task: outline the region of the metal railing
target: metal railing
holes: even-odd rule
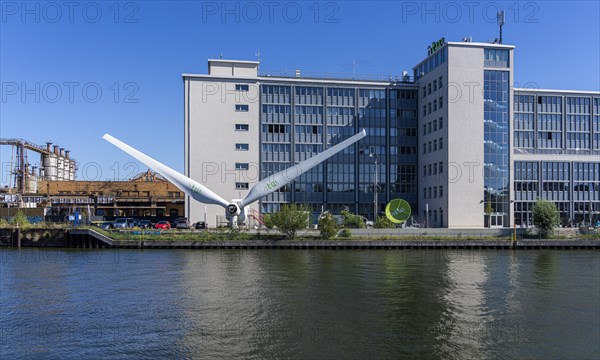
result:
[[[346,73],[311,72],[296,72],[296,70],[280,70],[278,71],[264,70],[259,71],[259,76],[266,77],[285,77],[292,78],[315,79],[332,79],[343,80],[366,81],[372,81],[394,83],[414,83],[414,79],[410,76],[390,75],[369,75]]]

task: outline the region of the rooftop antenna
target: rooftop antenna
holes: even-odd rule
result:
[[[502,32],[503,26],[505,22],[505,13],[502,9],[501,11],[497,13],[497,23],[499,27],[499,44],[502,44],[503,42],[503,36]]]
[[[356,79],[356,69],[358,66],[358,65],[355,58],[353,58],[353,64],[352,62],[353,70],[353,79]]]

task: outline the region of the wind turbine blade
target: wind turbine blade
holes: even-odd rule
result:
[[[198,182],[188,177],[151,158],[132,147],[115,138],[108,134],[104,134],[103,138],[149,167],[153,169],[185,193],[200,202],[207,204],[216,204],[227,208],[228,202]]]
[[[297,177],[308,171],[317,165],[358,141],[366,136],[366,131],[364,130],[338,144],[308,159],[286,169],[278,173],[271,175],[255,184],[245,199],[243,199],[239,206],[242,208],[275,191],[287,184]]]

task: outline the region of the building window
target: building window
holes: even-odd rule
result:
[[[437,140],[434,139],[433,142],[433,150],[431,151],[437,151]]]
[[[281,134],[285,133],[285,125],[277,124],[269,124],[268,127],[268,133],[276,133]]]
[[[235,169],[238,170],[248,170],[249,168],[249,163],[235,163]]]
[[[439,162],[438,165],[440,175],[441,174],[445,173],[444,172],[443,167],[443,162]]]
[[[428,112],[426,113],[430,114],[432,110],[432,104],[430,101],[428,104]]]
[[[236,91],[249,91],[249,85],[245,84],[236,84]]]
[[[425,135],[427,133],[426,130],[427,127],[426,124],[423,124],[423,135]]]
[[[432,90],[434,93],[437,89],[437,81],[434,80],[432,84]]]
[[[441,129],[443,128],[443,119],[441,116],[438,121],[438,126],[439,124],[438,128]]]
[[[439,186],[438,196],[441,198],[442,196],[443,198],[443,186]]]
[[[439,149],[443,149],[443,138],[439,138],[438,143],[439,141]]]
[[[426,86],[423,86],[423,98],[427,97],[426,96]]]
[[[236,143],[235,146],[235,150],[238,151],[248,151],[249,149],[249,144],[245,143]]]
[[[423,165],[423,176],[425,177],[427,175],[426,172],[427,166],[425,165]]]
[[[239,104],[235,105],[235,111],[242,112],[248,112],[249,110],[249,105],[244,105]]]
[[[443,77],[441,75],[438,80],[438,87],[441,89],[443,87],[443,83],[442,81]]]
[[[423,116],[426,116],[427,114],[427,109],[426,105],[423,105]]]
[[[437,100],[434,100],[433,103],[433,111],[437,111]]]
[[[236,124],[235,126],[235,130],[238,131],[248,131],[249,129],[249,125],[247,124]]]
[[[431,84],[430,82],[427,86],[427,93],[428,95],[431,94]]]
[[[249,187],[249,183],[245,182],[236,182],[235,185],[236,190],[247,190]]]
[[[439,109],[442,109],[443,107],[443,97],[439,97],[438,101]]]
[[[431,133],[431,123],[430,121],[427,125],[427,132],[428,134]]]

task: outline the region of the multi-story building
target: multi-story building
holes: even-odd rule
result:
[[[531,205],[538,197],[556,201],[563,216],[575,221],[600,209],[598,104],[599,92],[532,91],[513,88],[514,46],[493,43],[447,42],[441,40],[429,49],[428,57],[414,67],[414,75],[378,80],[332,79],[302,75],[299,70],[290,76],[258,74],[259,62],[230,60],[208,60],[208,75],[184,74],[185,118],[185,172],[228,200],[245,197],[252,185],[270,174],[280,171],[321,151],[365,128],[368,136],[254,205],[254,211],[266,213],[275,211],[284,203],[294,202],[308,204],[316,213],[327,209],[336,213],[345,208],[371,219],[382,212],[387,202],[394,198],[403,198],[411,204],[415,217],[431,227],[469,227],[531,225]],[[186,199],[186,212],[192,220],[207,218],[213,226],[225,212],[221,207],[202,204]]]

